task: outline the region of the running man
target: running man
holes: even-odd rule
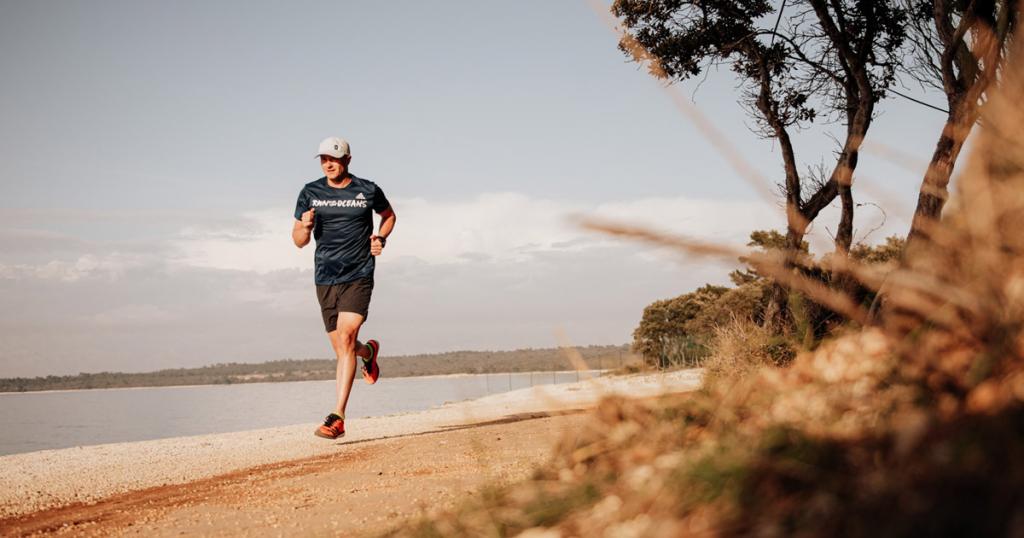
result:
[[[396,222],[396,216],[382,190],[373,182],[357,177],[349,172],[351,157],[349,144],[343,139],[331,137],[320,142],[318,157],[325,176],[305,185],[297,199],[292,237],[296,246],[302,248],[310,242],[311,236],[316,239],[315,260],[315,283],[326,331],[337,358],[336,375],[337,400],[335,409],[315,432],[317,436],[333,439],[343,436],[345,411],[354,380],[357,355],[362,361],[362,372],[366,383],[376,383],[380,373],[377,361],[381,346],[376,340],[369,340],[364,344],[358,341],[359,330],[367,318],[374,281],[375,256],[380,255]],[[371,210],[378,213],[382,219],[378,233],[374,234]]]

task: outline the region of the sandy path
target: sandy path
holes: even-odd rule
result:
[[[654,375],[604,378],[573,384],[535,387],[410,414],[348,421],[346,438],[329,442],[312,436],[313,424],[222,434],[54,450],[0,457],[0,535],[64,528],[69,531],[107,534],[135,529],[176,534],[189,528],[196,533],[239,534],[261,529],[270,534],[295,534],[297,523],[304,534],[348,531],[354,522],[392,515],[376,513],[358,502],[364,498],[371,508],[384,502],[399,515],[410,515],[419,505],[429,508],[489,481],[521,477],[547,454],[552,442],[579,417],[575,415],[552,416],[564,411],[590,407],[605,395],[615,393],[636,397],[691,390],[699,384],[699,370]],[[251,505],[257,511],[246,518],[228,516],[232,513],[244,513]],[[267,486],[266,495],[250,494],[263,484]],[[259,524],[249,528],[249,519]]]
[[[281,535],[331,536],[381,532],[417,514],[451,507],[453,503],[477,492],[481,486],[526,478],[534,467],[549,458],[552,443],[582,425],[585,414],[572,413],[549,416],[539,414],[511,417],[496,424],[467,425],[452,430],[343,445],[334,454],[264,466],[181,485],[165,486],[115,496],[93,504],[71,505],[3,521],[3,535],[48,534],[82,536],[135,535],[139,536],[218,535],[276,536]]]

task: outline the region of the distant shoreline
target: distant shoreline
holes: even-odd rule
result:
[[[335,381],[332,379],[314,379],[308,380],[256,381],[223,384],[212,383],[202,384],[178,385],[160,385],[67,389],[51,389],[16,391],[0,391],[0,396],[9,395],[17,395],[103,391],[134,390],[176,388],[197,388],[215,386],[228,386],[287,383],[322,382]],[[488,375],[489,376],[538,374],[562,374],[575,373],[577,370],[544,370],[540,371],[500,372],[461,373],[387,377],[381,379],[432,378],[450,378]],[[583,371],[598,377],[610,371],[609,369],[592,369]]]
[[[84,373],[74,375],[0,379],[0,394],[140,388],[200,386],[334,380],[336,361],[332,359],[288,359],[255,363],[226,363],[194,368],[183,368],[134,373],[114,372]],[[430,376],[575,371],[575,367],[561,348],[504,351],[459,351],[434,354],[382,357],[382,367],[386,375],[393,378]],[[591,346],[575,348],[591,370],[608,370],[642,363],[641,359],[631,354],[627,345],[614,346]]]

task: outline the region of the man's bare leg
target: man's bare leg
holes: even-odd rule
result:
[[[363,316],[355,313],[347,312],[339,312],[336,330],[327,334],[335,351],[337,359],[336,376],[337,405],[334,413],[343,417],[354,380],[356,369],[356,356],[368,358],[370,353],[369,349],[357,340],[358,333],[364,320]]]
[[[370,348],[358,340],[355,341],[355,354],[358,358],[369,359],[371,354]],[[337,345],[335,345],[335,340],[337,340],[337,331],[333,331],[327,334],[331,339],[332,347],[337,352]]]

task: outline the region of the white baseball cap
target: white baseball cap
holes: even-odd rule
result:
[[[346,155],[350,155],[350,147],[348,142],[342,138],[334,137],[328,137],[320,143],[317,156],[326,155],[337,158],[341,158]]]

